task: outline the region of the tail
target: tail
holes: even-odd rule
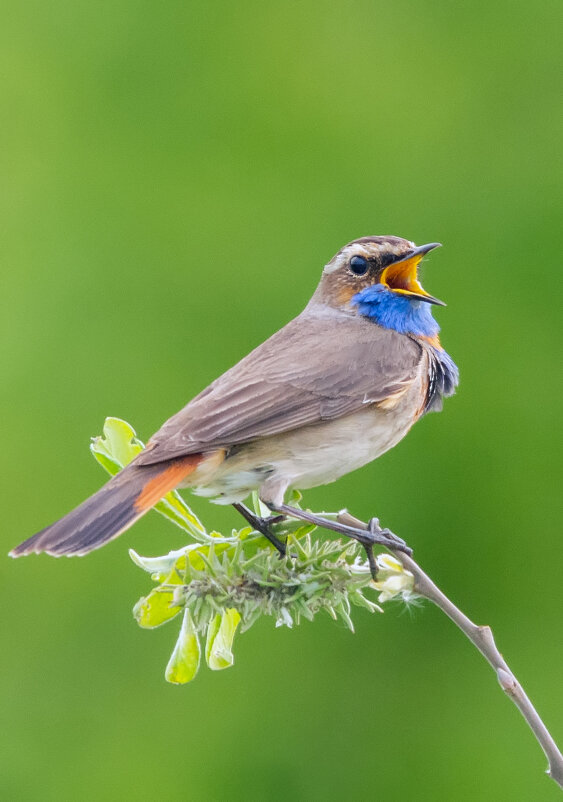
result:
[[[178,486],[197,466],[202,456],[197,454],[186,457],[146,466],[132,463],[121,471],[96,493],[64,517],[26,540],[11,551],[10,556],[17,557],[33,553],[45,552],[53,556],[82,556],[102,546],[122,533],[150,509],[168,492]]]

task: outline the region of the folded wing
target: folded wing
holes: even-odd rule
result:
[[[177,457],[230,446],[347,415],[370,403],[379,403],[410,385],[417,375],[422,354],[422,347],[410,338],[358,317],[348,315],[318,316],[305,312],[279,331],[211,385],[179,412],[167,421],[151,439],[146,449],[136,460],[137,464],[151,464]]]

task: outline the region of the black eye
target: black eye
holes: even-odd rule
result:
[[[365,274],[368,270],[369,265],[367,260],[363,257],[359,255],[354,255],[350,260],[349,265],[351,270],[354,274],[359,276]]]

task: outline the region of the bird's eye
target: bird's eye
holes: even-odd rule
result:
[[[352,272],[356,275],[360,276],[365,274],[368,270],[369,265],[367,260],[363,257],[359,255],[354,255],[350,260],[349,265]]]

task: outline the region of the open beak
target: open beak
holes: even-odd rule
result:
[[[416,247],[403,257],[387,266],[381,274],[380,281],[396,293],[412,297],[428,303],[445,306],[444,302],[428,294],[418,281],[418,267],[424,256],[430,251],[441,246],[441,243],[432,243]]]

